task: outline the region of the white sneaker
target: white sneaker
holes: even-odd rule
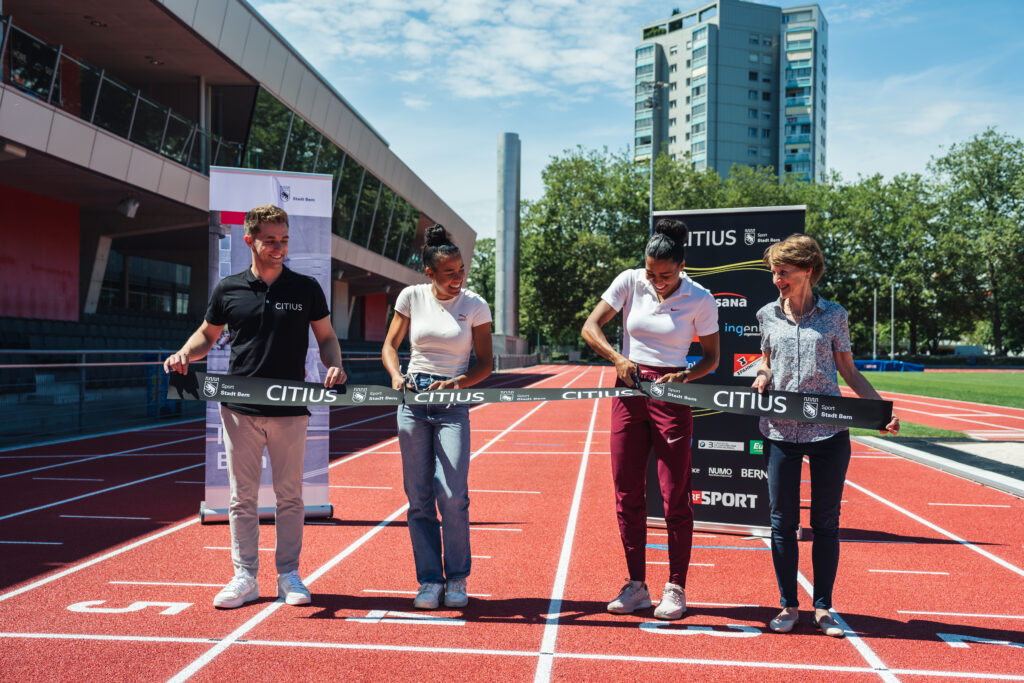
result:
[[[628,614],[638,609],[643,609],[651,607],[652,603],[646,586],[643,582],[627,580],[616,599],[611,602],[607,605],[607,610],[612,613],[619,614]]]
[[[468,596],[466,590],[466,586],[467,582],[466,578],[447,580],[445,592],[444,601],[445,606],[457,608],[465,607],[468,603]]]
[[[259,597],[259,591],[256,579],[245,575],[236,575],[215,597],[213,603],[215,607],[226,609],[236,608]]]
[[[414,601],[414,607],[418,609],[438,609],[440,602],[440,595],[444,588],[444,584],[431,582],[425,582],[420,585]]]
[[[311,600],[311,594],[300,578],[297,569],[290,572],[278,576],[278,597],[285,599],[286,604],[291,605],[303,605],[310,604]]]
[[[686,610],[686,601],[685,592],[683,588],[677,584],[671,583],[666,583],[661,600],[653,615],[658,619],[671,620],[679,619]]]

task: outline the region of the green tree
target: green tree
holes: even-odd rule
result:
[[[481,296],[486,300],[492,311],[495,311],[495,238],[483,238],[476,241],[471,265],[466,284],[467,288]]]
[[[1020,295],[1024,285],[1024,145],[1022,141],[989,128],[966,142],[952,145],[944,156],[932,159],[929,168],[935,175],[941,197],[941,219],[948,229],[965,237],[970,257],[978,266],[977,282],[969,296],[978,299],[991,327],[991,342],[999,355],[1011,348],[1019,351],[1024,345]]]

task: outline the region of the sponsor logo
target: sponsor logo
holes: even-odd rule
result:
[[[306,404],[326,404],[335,402],[337,398],[335,389],[313,388],[301,386],[270,385],[266,391],[266,397],[272,401],[285,402],[291,401]]]
[[[764,444],[762,440],[751,440],[749,443],[749,453],[755,455],[763,455],[764,451]]]
[[[712,246],[728,246],[735,245],[737,241],[736,234],[737,230],[732,229],[728,230],[689,230],[687,247]]]
[[[352,395],[352,401],[356,403],[360,403],[365,402],[368,394],[368,389],[365,387],[357,387],[353,388]]]
[[[656,397],[662,397],[665,393],[666,389],[663,383],[661,384],[653,384],[650,390],[652,395]]]
[[[737,325],[728,323],[724,323],[723,329],[725,332],[734,334],[740,337],[755,336],[760,337],[761,335],[759,325]]]
[[[204,381],[203,390],[203,395],[208,398],[212,398],[217,394],[220,378],[207,376]]]
[[[444,403],[480,403],[485,400],[484,393],[480,391],[467,392],[447,391],[433,391],[426,393],[418,393],[413,396],[414,401],[420,403],[433,403],[437,404]]]
[[[670,445],[677,442],[683,438],[685,437],[681,436],[680,436],[672,439],[666,439],[666,443]]]
[[[748,246],[755,244],[756,238],[756,229],[744,229],[744,243]]]
[[[781,395],[770,395],[744,389],[731,390],[724,390],[716,392],[713,396],[714,403],[720,407],[736,408],[754,410],[762,412],[784,413],[786,409],[786,397]]]
[[[743,448],[743,442],[709,440],[698,440],[698,448],[706,450],[711,450],[734,451],[742,452]]]
[[[816,398],[806,397],[805,396],[802,411],[803,415],[812,420],[818,416],[818,402]]]
[[[747,308],[748,304],[748,300],[746,296],[737,293],[727,292],[713,293],[713,295],[719,308],[726,307],[726,308],[737,307]]]
[[[698,505],[702,505],[741,508],[755,508],[757,502],[758,494],[748,494],[728,492],[710,491],[692,491],[692,503]]]
[[[457,317],[457,321],[460,322],[465,322],[467,319],[467,315],[464,313],[459,313]]]
[[[508,391],[502,390],[499,394],[499,401],[509,402],[514,401],[515,395],[514,391]]]
[[[738,377],[752,377],[756,376],[757,369],[758,365],[762,358],[762,354],[734,354],[734,369],[733,376]]]
[[[700,468],[691,468],[691,473],[694,474],[700,474],[701,471]]]
[[[638,390],[626,388],[612,388],[614,389],[576,390],[564,391],[561,398],[565,400],[617,397],[629,397],[641,395]]]
[[[719,467],[708,467],[708,475],[712,477],[729,478],[733,477],[733,471],[731,468]]]
[[[742,478],[747,478],[763,480],[767,477],[765,470],[757,468],[741,468],[740,472]]]
[[[280,310],[303,311],[303,304],[281,302],[276,302],[274,306],[275,310]]]

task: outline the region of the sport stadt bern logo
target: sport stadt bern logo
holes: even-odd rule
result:
[[[816,418],[818,414],[818,405],[816,399],[805,398],[803,405],[803,415],[810,419]]]
[[[368,389],[365,387],[355,387],[352,392],[352,401],[355,403],[361,403],[365,401],[367,397],[368,393]]]
[[[211,398],[217,395],[219,386],[220,377],[215,377],[207,376],[204,381],[203,390],[203,395],[208,398]]]

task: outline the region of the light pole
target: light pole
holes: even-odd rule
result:
[[[654,167],[656,152],[655,148],[654,123],[654,119],[659,108],[658,91],[661,88],[666,88],[668,84],[656,81],[642,81],[639,85],[649,92],[645,106],[652,111],[651,125],[651,151],[649,161],[649,235],[653,235],[654,231],[653,203],[654,189]]]

